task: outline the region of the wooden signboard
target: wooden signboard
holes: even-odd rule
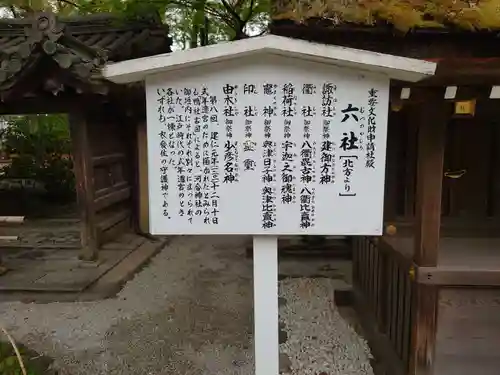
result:
[[[149,167],[150,231],[154,234],[342,235],[379,235],[382,231],[389,78],[310,62],[288,61],[284,58],[269,58],[252,61],[221,64],[217,67],[187,70],[174,76],[153,76],[146,79]]]
[[[161,235],[245,234],[254,236],[254,276],[255,366],[257,375],[279,375],[277,251],[277,235],[380,235],[382,231],[389,83],[391,78],[403,81],[416,81],[434,73],[436,65],[428,62],[333,46],[328,46],[269,35],[261,37],[113,64],[105,69],[104,76],[117,83],[146,80],[150,233]]]

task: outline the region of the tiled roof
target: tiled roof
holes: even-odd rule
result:
[[[42,75],[64,77],[65,82],[82,83],[78,90],[103,87],[104,80],[100,75],[100,69],[107,61],[119,61],[162,53],[170,52],[171,39],[168,35],[168,28],[159,22],[152,20],[126,20],[107,14],[93,15],[59,19],[52,13],[39,13],[30,18],[22,19],[0,19],[0,94],[3,99],[10,90]]]

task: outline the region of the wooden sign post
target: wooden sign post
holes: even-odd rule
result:
[[[267,36],[109,65],[104,75],[118,83],[142,80],[146,81],[150,231],[154,235],[254,235],[254,269],[255,363],[257,375],[277,375],[279,371],[278,314],[278,257],[277,240],[279,235],[381,235],[382,228],[389,86],[390,78],[413,81],[434,73],[435,64],[369,52],[316,44],[274,36]]]
[[[254,336],[255,364],[256,374],[271,375],[275,375],[279,374],[279,338],[278,287],[278,238],[275,236],[253,236],[253,243],[254,292]]]

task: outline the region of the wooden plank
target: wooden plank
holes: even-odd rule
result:
[[[126,219],[130,216],[130,210],[128,209],[124,209],[110,215],[109,215],[104,219],[100,221],[99,222],[97,226],[99,231],[104,231],[111,227],[115,225],[119,222]]]
[[[379,240],[379,247],[380,251],[386,254],[390,257],[395,259],[396,262],[398,262],[399,266],[407,270],[411,268],[414,264],[411,257],[409,256],[398,247],[392,244],[400,237],[385,236]]]
[[[377,321],[379,322],[382,331],[384,331],[384,312],[386,302],[386,298],[387,292],[386,285],[384,284],[385,280],[384,274],[385,270],[385,259],[384,254],[380,251],[377,245],[378,260],[377,265],[378,272],[377,279],[377,294],[378,304],[376,314]]]
[[[367,239],[366,243],[367,259],[368,260],[367,264],[368,270],[367,269],[368,277],[368,283],[367,287],[366,292],[368,295],[368,301],[370,305],[371,309],[372,307],[372,310],[375,304],[373,289],[373,245],[371,241]]]
[[[387,335],[380,331],[378,322],[375,319],[359,290],[355,289],[353,293],[354,305],[356,311],[358,315],[366,338],[373,354],[386,368],[387,374],[396,375],[406,375],[404,365],[396,353]]]
[[[4,226],[13,225],[23,224],[24,222],[25,217],[23,216],[0,216],[0,226]]]
[[[371,284],[372,306],[372,311],[375,312],[377,311],[377,302],[378,298],[376,281],[377,277],[377,272],[378,272],[376,263],[377,257],[377,253],[378,253],[376,245],[371,241],[370,242],[372,254],[371,261]]]
[[[374,288],[375,300],[374,313],[377,318],[379,318],[379,314],[378,314],[380,307],[380,292],[379,287],[380,287],[379,283],[380,279],[380,253],[376,244],[374,244],[375,248],[375,252],[374,273],[375,271],[374,278]]]
[[[421,284],[447,286],[500,286],[500,270],[496,269],[484,270],[472,270],[469,268],[459,268],[453,267],[440,266],[436,267],[419,267],[416,271],[416,281]]]
[[[397,273],[398,280],[397,287],[397,295],[396,328],[396,338],[395,342],[396,350],[400,358],[404,357],[403,356],[402,341],[404,328],[403,324],[404,312],[403,310],[404,306],[404,295],[405,291],[404,287],[405,281],[404,279],[406,275],[402,271],[398,266]]]
[[[91,156],[90,141],[88,137],[88,124],[83,114],[74,112],[69,114],[69,121],[73,153],[74,168],[78,206],[82,225],[81,232],[82,249],[81,258],[87,260],[92,260],[96,259],[98,251],[96,229],[95,212],[93,208],[94,197],[93,174],[93,169],[91,161]]]
[[[124,220],[120,221],[116,224],[106,230],[99,232],[98,243],[102,245],[106,243],[110,242],[114,240],[124,233],[130,230],[130,221],[128,216]]]
[[[352,252],[352,262],[353,276],[352,274],[353,280],[353,285],[358,287],[359,269],[358,271],[359,265],[358,251],[359,237],[354,237],[352,243],[351,242]]]
[[[398,156],[399,141],[398,137],[402,127],[402,120],[401,112],[389,111],[388,129],[387,144],[385,190],[384,209],[384,220],[393,220],[397,215],[398,173],[397,175],[398,166],[400,162],[400,158]],[[394,95],[398,93],[392,93],[393,89],[391,87],[391,94]],[[397,90],[399,94],[401,90]]]
[[[425,95],[427,100],[427,106],[418,106],[415,115],[419,117],[417,176],[417,198],[415,232],[415,241],[414,262],[420,266],[433,266],[437,264],[439,244],[441,217],[441,204],[445,145],[446,127],[448,119],[443,98],[443,90],[422,90],[421,95]]]
[[[388,257],[387,262],[387,271],[386,269],[387,275],[388,285],[389,287],[387,292],[388,294],[386,312],[387,313],[386,318],[386,332],[390,340],[392,341],[393,329],[392,320],[393,322],[393,307],[392,309],[393,303],[392,301],[393,297],[394,281],[392,277],[393,262],[392,258]]]
[[[0,241],[5,241],[7,242],[12,241],[16,241],[20,238],[17,236],[1,235],[0,236]]]
[[[405,278],[405,283],[404,305],[403,318],[403,326],[404,328],[402,341],[402,355],[401,357],[407,368],[409,364],[410,349],[411,339],[411,327],[412,323],[411,319],[412,297],[412,284],[409,278]]]
[[[440,292],[440,307],[439,311],[436,353],[436,362],[435,375],[464,375],[473,373],[483,375],[498,375],[500,365],[500,353],[498,349],[500,342],[500,289],[462,288],[442,288]]]
[[[100,197],[94,200],[94,205],[93,205],[95,212],[97,212],[105,208],[117,203],[128,199],[131,195],[131,190],[130,186],[120,190]]]
[[[104,196],[122,189],[127,186],[128,186],[128,182],[126,181],[120,181],[112,186],[101,189],[95,191],[95,197],[96,199],[100,197]]]
[[[448,131],[449,135],[447,148],[454,150],[448,153],[448,161],[447,171],[464,171],[463,175],[459,178],[445,178],[445,182],[450,188],[451,197],[450,215],[473,219],[486,217],[488,210],[488,188],[490,184],[489,167],[491,150],[492,127],[489,119],[495,117],[496,113],[488,113],[487,101],[478,101],[475,117],[466,118],[457,118],[450,122]],[[457,94],[457,98],[464,99],[473,99],[480,96],[481,91],[474,87],[460,87]],[[483,95],[485,97],[488,87],[482,87]]]
[[[441,237],[486,237],[490,238],[495,237],[500,237],[500,232],[498,229],[500,226],[499,216],[487,218],[470,218],[448,217],[443,216],[441,222]],[[386,222],[385,225],[394,225],[397,229],[397,237],[407,237],[413,235],[414,227],[413,218],[400,218],[399,220],[392,222]],[[391,238],[394,236],[386,236],[386,238]],[[500,189],[498,194],[500,195]]]
[[[380,292],[379,296],[380,300],[379,323],[381,332],[386,333],[388,329],[389,319],[388,320],[389,308],[389,297],[390,293],[389,290],[390,286],[389,269],[389,258],[387,254],[381,252],[382,262],[381,269]],[[379,247],[382,241],[378,241]]]
[[[417,95],[423,102],[413,114],[419,118],[417,165],[416,214],[413,262],[420,266],[436,266],[438,258],[441,218],[441,203],[446,130],[448,119],[447,108],[444,103],[444,89],[431,89],[417,90]],[[410,370],[410,375],[432,375],[434,363],[438,293],[436,287],[432,286],[419,285],[416,290],[413,320],[412,347]]]
[[[414,217],[415,199],[416,162],[416,156],[417,152],[416,148],[417,144],[416,140],[418,135],[418,124],[415,118],[407,113],[408,123],[406,146],[406,160],[404,192],[405,193],[404,214],[405,217]],[[411,110],[411,105],[409,109]]]
[[[397,354],[397,340],[398,330],[397,332],[398,324],[397,326],[398,318],[399,286],[398,263],[392,258],[391,277],[391,282],[393,285],[391,289],[391,325],[390,336],[392,344]]]
[[[364,260],[364,252],[365,240],[367,240],[363,237],[360,241],[359,252],[360,276],[360,290],[362,290],[364,294],[365,292],[365,286],[366,268]]]
[[[92,158],[92,162],[94,167],[100,166],[107,165],[119,162],[125,159],[125,154],[123,153],[112,153],[114,154],[110,154],[101,156],[97,156]]]

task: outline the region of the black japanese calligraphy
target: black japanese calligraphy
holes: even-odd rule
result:
[[[162,88],[157,90],[158,100],[157,98],[159,122],[162,126],[162,130],[159,132],[160,146],[160,176],[161,190],[163,198],[163,203],[162,205],[164,217],[170,219],[171,215],[169,204],[170,183],[169,176],[170,167],[175,167],[176,154],[174,149],[175,145],[174,132],[175,134],[175,112],[174,99],[175,93],[172,88]]]
[[[377,120],[376,117],[376,107],[378,103],[378,90],[371,88],[368,93],[368,119],[367,136],[366,151],[365,168],[375,168],[375,144]]]
[[[349,119],[351,118],[358,123],[359,119],[360,108],[356,107],[354,107],[350,102],[347,107],[341,111],[344,116],[341,122],[345,122]]]
[[[282,92],[282,103],[281,103],[283,107],[281,112],[282,116],[287,117],[291,117],[295,116],[297,111],[296,108],[297,97],[296,90],[295,86],[291,83],[286,83],[288,84],[283,85]]]
[[[355,165],[355,161],[359,157],[356,155],[340,155],[340,161],[342,165],[342,170],[344,178],[343,183],[344,181],[344,191],[338,194],[340,196],[356,196],[356,193],[352,189],[352,176],[354,171]]]
[[[356,150],[359,149],[359,139],[353,131],[348,132],[350,133],[343,133],[343,138],[341,139],[340,148],[344,151]]]
[[[337,101],[336,94],[337,86],[332,83],[327,82],[323,84],[321,92],[322,96],[321,100],[322,102],[322,116],[326,118],[333,118],[336,114],[336,105]]]
[[[222,92],[224,96],[224,109],[223,114],[225,117],[225,127],[227,140],[224,144],[224,172],[223,183],[228,184],[239,182],[238,149],[238,141],[233,139],[233,129],[235,116],[238,116],[238,110],[237,105],[238,101],[237,97],[238,93],[238,85],[225,84],[222,88]],[[251,127],[250,130],[249,134],[251,134]]]
[[[323,185],[328,184],[333,184],[335,181],[335,144],[332,139],[331,134],[332,119],[335,115],[335,104],[337,101],[335,94],[336,94],[336,86],[332,83],[324,83],[321,92],[321,97],[322,109],[321,114],[323,118],[322,139],[320,154],[320,179],[319,183]]]
[[[263,159],[262,184],[263,182],[262,193],[262,229],[269,229],[276,226],[276,189],[275,185],[276,177],[276,142],[271,140],[271,133],[268,139],[264,140],[262,153]]]
[[[303,119],[303,140],[300,149],[301,162],[300,163],[300,182],[302,186],[300,193],[300,228],[303,229],[314,227],[315,223],[315,192],[314,183],[316,182],[315,173],[316,141],[311,138],[311,131],[312,117],[316,116],[316,108],[311,105],[304,105],[301,112]]]
[[[253,124],[256,118],[259,114],[257,107],[253,104],[244,105],[243,115],[245,119],[244,122],[244,135],[245,137],[243,145],[243,172],[255,171],[257,164],[255,160],[258,156],[255,154],[256,148],[256,143],[253,139]],[[250,103],[254,103],[258,92],[257,88],[255,84],[244,84],[243,92],[244,98],[251,98]]]

